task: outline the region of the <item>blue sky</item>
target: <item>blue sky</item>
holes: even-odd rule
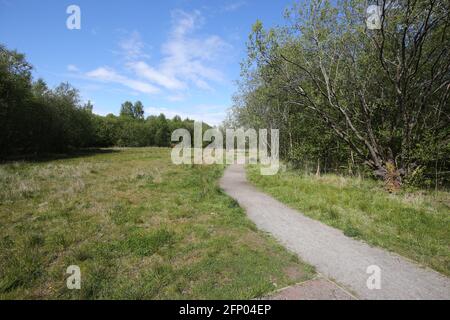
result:
[[[226,111],[232,104],[232,96],[236,89],[235,82],[239,77],[240,68],[239,64],[245,56],[245,44],[252,25],[259,18],[267,27],[283,23],[283,10],[293,2],[285,0],[203,0],[177,0],[169,1],[141,0],[115,1],[97,0],[46,0],[36,1],[14,0],[0,0],[0,43],[24,53],[35,68],[34,77],[43,77],[52,88],[65,80],[79,89],[83,100],[93,101],[95,113],[105,115],[109,113],[118,114],[121,102],[141,100],[145,107],[146,115],[164,113],[171,118],[176,114],[217,125],[224,119]],[[73,3],[81,8],[81,30],[69,30],[66,26],[67,15],[66,10]]]

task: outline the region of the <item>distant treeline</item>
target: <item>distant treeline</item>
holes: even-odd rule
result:
[[[4,158],[13,155],[50,152],[65,152],[73,149],[91,147],[133,147],[154,146],[165,147],[170,146],[171,131],[180,128],[186,128],[193,133],[193,120],[183,120],[177,116],[172,119],[168,119],[162,114],[158,116],[151,116],[144,119],[144,107],[140,101],[133,103],[127,101],[122,104],[120,116],[111,115],[101,116],[92,113],[93,107],[91,103],[81,104],[78,90],[67,83],[63,83],[54,89],[50,89],[42,79],[34,81],[31,74],[32,67],[25,59],[24,55],[8,49],[0,45],[0,157]]]

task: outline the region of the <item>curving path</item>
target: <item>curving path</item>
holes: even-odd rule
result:
[[[220,182],[221,188],[232,197],[246,210],[249,217],[260,229],[270,233],[287,248],[299,255],[302,260],[316,267],[317,271],[329,279],[335,281],[354,294],[358,299],[450,299],[450,279],[430,269],[424,268],[411,261],[382,249],[372,247],[365,243],[345,236],[341,231],[309,218],[283,204],[258,190],[247,182],[244,167],[239,165],[232,165],[227,168],[223,177]],[[381,289],[368,290],[367,283],[370,274],[366,273],[370,265],[377,265],[381,270]]]

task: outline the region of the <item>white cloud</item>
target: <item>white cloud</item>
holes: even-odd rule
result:
[[[118,43],[122,53],[127,60],[132,60],[149,58],[148,54],[144,53],[145,44],[142,40],[140,35],[138,31],[134,31],[130,34],[128,34]]]
[[[159,89],[147,83],[141,81],[133,80],[119,74],[111,68],[101,67],[89,72],[85,76],[91,79],[100,81],[104,82],[117,83],[125,86],[142,93],[153,94],[159,92]]]
[[[70,64],[67,66],[67,70],[70,72],[79,72],[79,70],[77,66],[72,64]]]
[[[196,10],[191,13],[188,13],[182,10],[173,10],[172,13],[172,20],[173,25],[172,32],[175,37],[182,37],[188,33],[193,31],[195,28],[199,28],[204,22],[204,20],[200,12],[201,11]]]
[[[234,2],[224,6],[223,9],[223,10],[228,12],[235,11],[242,7],[246,5],[246,2],[244,1],[240,1],[238,2]]]
[[[161,49],[163,56],[160,62],[157,66],[152,66],[138,58],[140,54],[139,52],[129,52],[129,45],[121,47],[126,50],[128,57],[138,59],[130,59],[126,66],[138,76],[155,84],[163,87],[169,90],[179,90],[188,89],[190,84],[204,90],[211,90],[211,82],[218,82],[223,81],[224,77],[219,69],[213,66],[223,52],[231,47],[221,38],[215,35],[203,37],[196,37],[192,34],[203,25],[204,20],[200,12],[196,11],[189,13],[179,10],[172,12],[172,28],[167,41],[163,44]]]
[[[186,92],[194,87],[203,90],[212,90],[213,84],[224,81],[224,76],[220,70],[221,58],[232,47],[218,35],[200,36],[196,35],[195,31],[201,28],[205,21],[200,11],[187,12],[180,10],[172,11],[172,25],[167,39],[161,46],[161,52],[162,56],[159,62],[152,64],[148,61],[149,55],[145,52],[146,46],[138,32],[128,33],[126,37],[119,42],[120,50],[119,54],[124,57],[123,65],[124,71],[119,73],[109,67],[100,67],[83,75],[90,79],[104,82],[117,83],[139,92],[152,94],[164,89],[169,93],[167,97],[168,101],[180,101],[184,99]],[[134,75],[136,79],[123,75],[128,73]],[[71,68],[73,72],[76,68]]]
[[[202,89],[209,89],[207,82],[213,81],[216,82],[223,80],[223,76],[219,69],[212,67],[213,63],[230,45],[219,37],[214,35],[203,38],[193,37],[192,32],[203,24],[201,14],[197,11],[191,14],[181,11],[177,11],[173,13],[173,29],[171,35],[168,40],[163,46],[162,51],[165,56],[162,61],[161,69],[164,73],[173,75],[192,82],[198,87]]]
[[[186,85],[180,81],[173,76],[169,74],[165,74],[159,71],[158,71],[151,67],[146,63],[142,61],[135,62],[130,62],[126,65],[132,70],[139,76],[157,84],[168,89],[183,89]]]

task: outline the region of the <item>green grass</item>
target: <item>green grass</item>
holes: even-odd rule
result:
[[[326,175],[319,177],[304,174],[299,171],[289,170],[273,176],[261,176],[256,165],[247,168],[247,175],[250,181],[258,187],[293,208],[297,209],[310,217],[342,230],[347,236],[362,239],[370,244],[388,249],[432,268],[446,275],[450,275],[450,192],[432,192],[421,191],[390,194],[384,191],[381,183],[372,180],[332,175]]]
[[[311,278],[315,271],[300,261],[269,237],[256,229],[235,201],[224,195],[217,185],[224,169],[219,166],[175,166],[170,163],[170,149],[146,148],[142,149],[122,149],[88,156],[41,162],[19,162],[0,165],[0,299],[9,299],[242,299],[259,297],[275,289]],[[65,269],[70,265],[80,265],[82,275],[81,290],[67,290]]]

